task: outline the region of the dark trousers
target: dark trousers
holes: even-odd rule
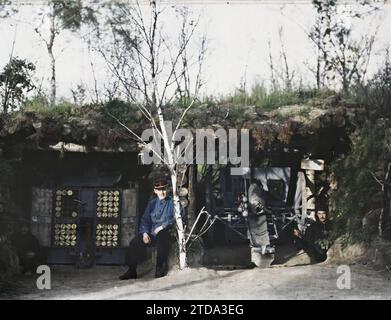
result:
[[[34,255],[30,256],[26,254],[20,255],[19,258],[19,265],[23,267],[23,273],[25,272],[29,272],[36,273],[37,267],[42,264],[43,264],[44,260],[43,255],[39,253],[34,252]]]
[[[140,263],[146,260],[147,247],[157,246],[157,265],[161,266],[167,262],[169,254],[169,250],[171,245],[171,237],[169,229],[164,229],[158,233],[157,236],[151,236],[150,234],[151,241],[148,245],[143,242],[143,236],[141,233],[130,242],[126,257],[126,262],[128,266],[134,268]]]
[[[299,250],[304,250],[309,256],[313,262],[322,262],[326,260],[327,258],[327,250],[320,248],[320,246],[303,239],[297,238],[294,241],[294,246]]]

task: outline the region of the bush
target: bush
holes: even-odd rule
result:
[[[327,89],[320,90],[313,88],[299,88],[295,90],[285,90],[279,89],[270,91],[267,88],[260,84],[255,84],[252,88],[250,93],[247,93],[242,90],[236,90],[234,94],[229,95],[218,98],[216,103],[240,106],[255,106],[259,112],[266,111],[270,111],[280,107],[298,104],[311,104],[313,98],[324,99],[336,93]],[[212,101],[210,97],[208,101]]]
[[[385,63],[383,67],[365,87],[360,86],[354,87],[348,97],[343,97],[343,99],[351,101],[356,104],[363,105],[368,111],[369,116],[363,124],[358,124],[351,136],[351,152],[343,158],[336,161],[331,167],[338,180],[339,190],[333,194],[332,199],[334,203],[337,230],[337,235],[344,234],[350,242],[361,241],[370,242],[372,235],[365,232],[362,223],[364,216],[371,212],[382,209],[382,197],[381,186],[376,179],[380,180],[384,179],[384,150],[385,130],[388,128],[391,114],[391,69],[389,63]]]
[[[50,106],[48,101],[45,97],[41,96],[38,96],[26,101],[22,109],[24,111],[28,111],[40,113],[49,118],[58,119],[63,119],[73,115],[80,114],[81,107],[65,100],[61,100],[54,106]]]

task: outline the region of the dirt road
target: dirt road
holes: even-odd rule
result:
[[[123,281],[117,280],[118,275],[125,271],[123,267],[102,266],[84,270],[76,269],[70,266],[53,266],[51,270],[51,290],[37,290],[36,285],[37,275],[31,275],[17,276],[14,281],[15,289],[11,290],[1,289],[0,299],[169,299],[273,299],[391,299],[391,273],[377,271],[365,266],[350,266],[351,272],[351,288],[342,290],[337,288],[337,280],[342,274],[337,274],[337,266],[327,265],[311,265],[309,266],[281,267],[264,269],[234,270],[226,271],[203,268],[183,270],[184,271],[172,270],[166,278],[154,279],[152,272],[137,280]]]

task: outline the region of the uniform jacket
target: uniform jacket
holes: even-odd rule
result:
[[[315,244],[319,241],[327,239],[331,231],[332,227],[332,221],[328,220],[324,224],[318,221],[315,222],[310,225],[307,229],[305,233],[305,239],[310,243]]]
[[[143,215],[141,218],[139,232],[141,234],[145,233],[152,234],[155,229],[161,226],[165,229],[171,227],[174,223],[175,220],[174,215],[174,200],[169,196],[162,200],[157,197],[152,198],[148,203]],[[184,213],[181,207],[181,215]]]

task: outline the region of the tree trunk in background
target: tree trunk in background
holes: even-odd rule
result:
[[[55,59],[53,51],[54,42],[56,34],[55,23],[54,9],[54,5],[53,3],[52,11],[50,19],[51,19],[50,36],[49,42],[47,44],[47,49],[50,57],[51,69],[50,88],[51,86],[50,93],[50,106],[54,106],[56,99],[56,70]]]
[[[55,59],[52,51],[49,51],[49,53],[51,61],[51,75],[50,84],[51,88],[50,93],[50,105],[53,106],[55,105],[56,97],[56,78],[55,63]]]
[[[207,165],[207,167],[205,177],[205,207],[207,211],[211,214],[212,214],[212,205],[211,200],[212,192],[211,177],[211,173],[212,169],[211,165]]]
[[[5,88],[4,98],[3,99],[2,112],[5,114],[9,113],[8,112],[9,96],[9,90],[7,89],[8,85],[7,80],[4,86]]]

